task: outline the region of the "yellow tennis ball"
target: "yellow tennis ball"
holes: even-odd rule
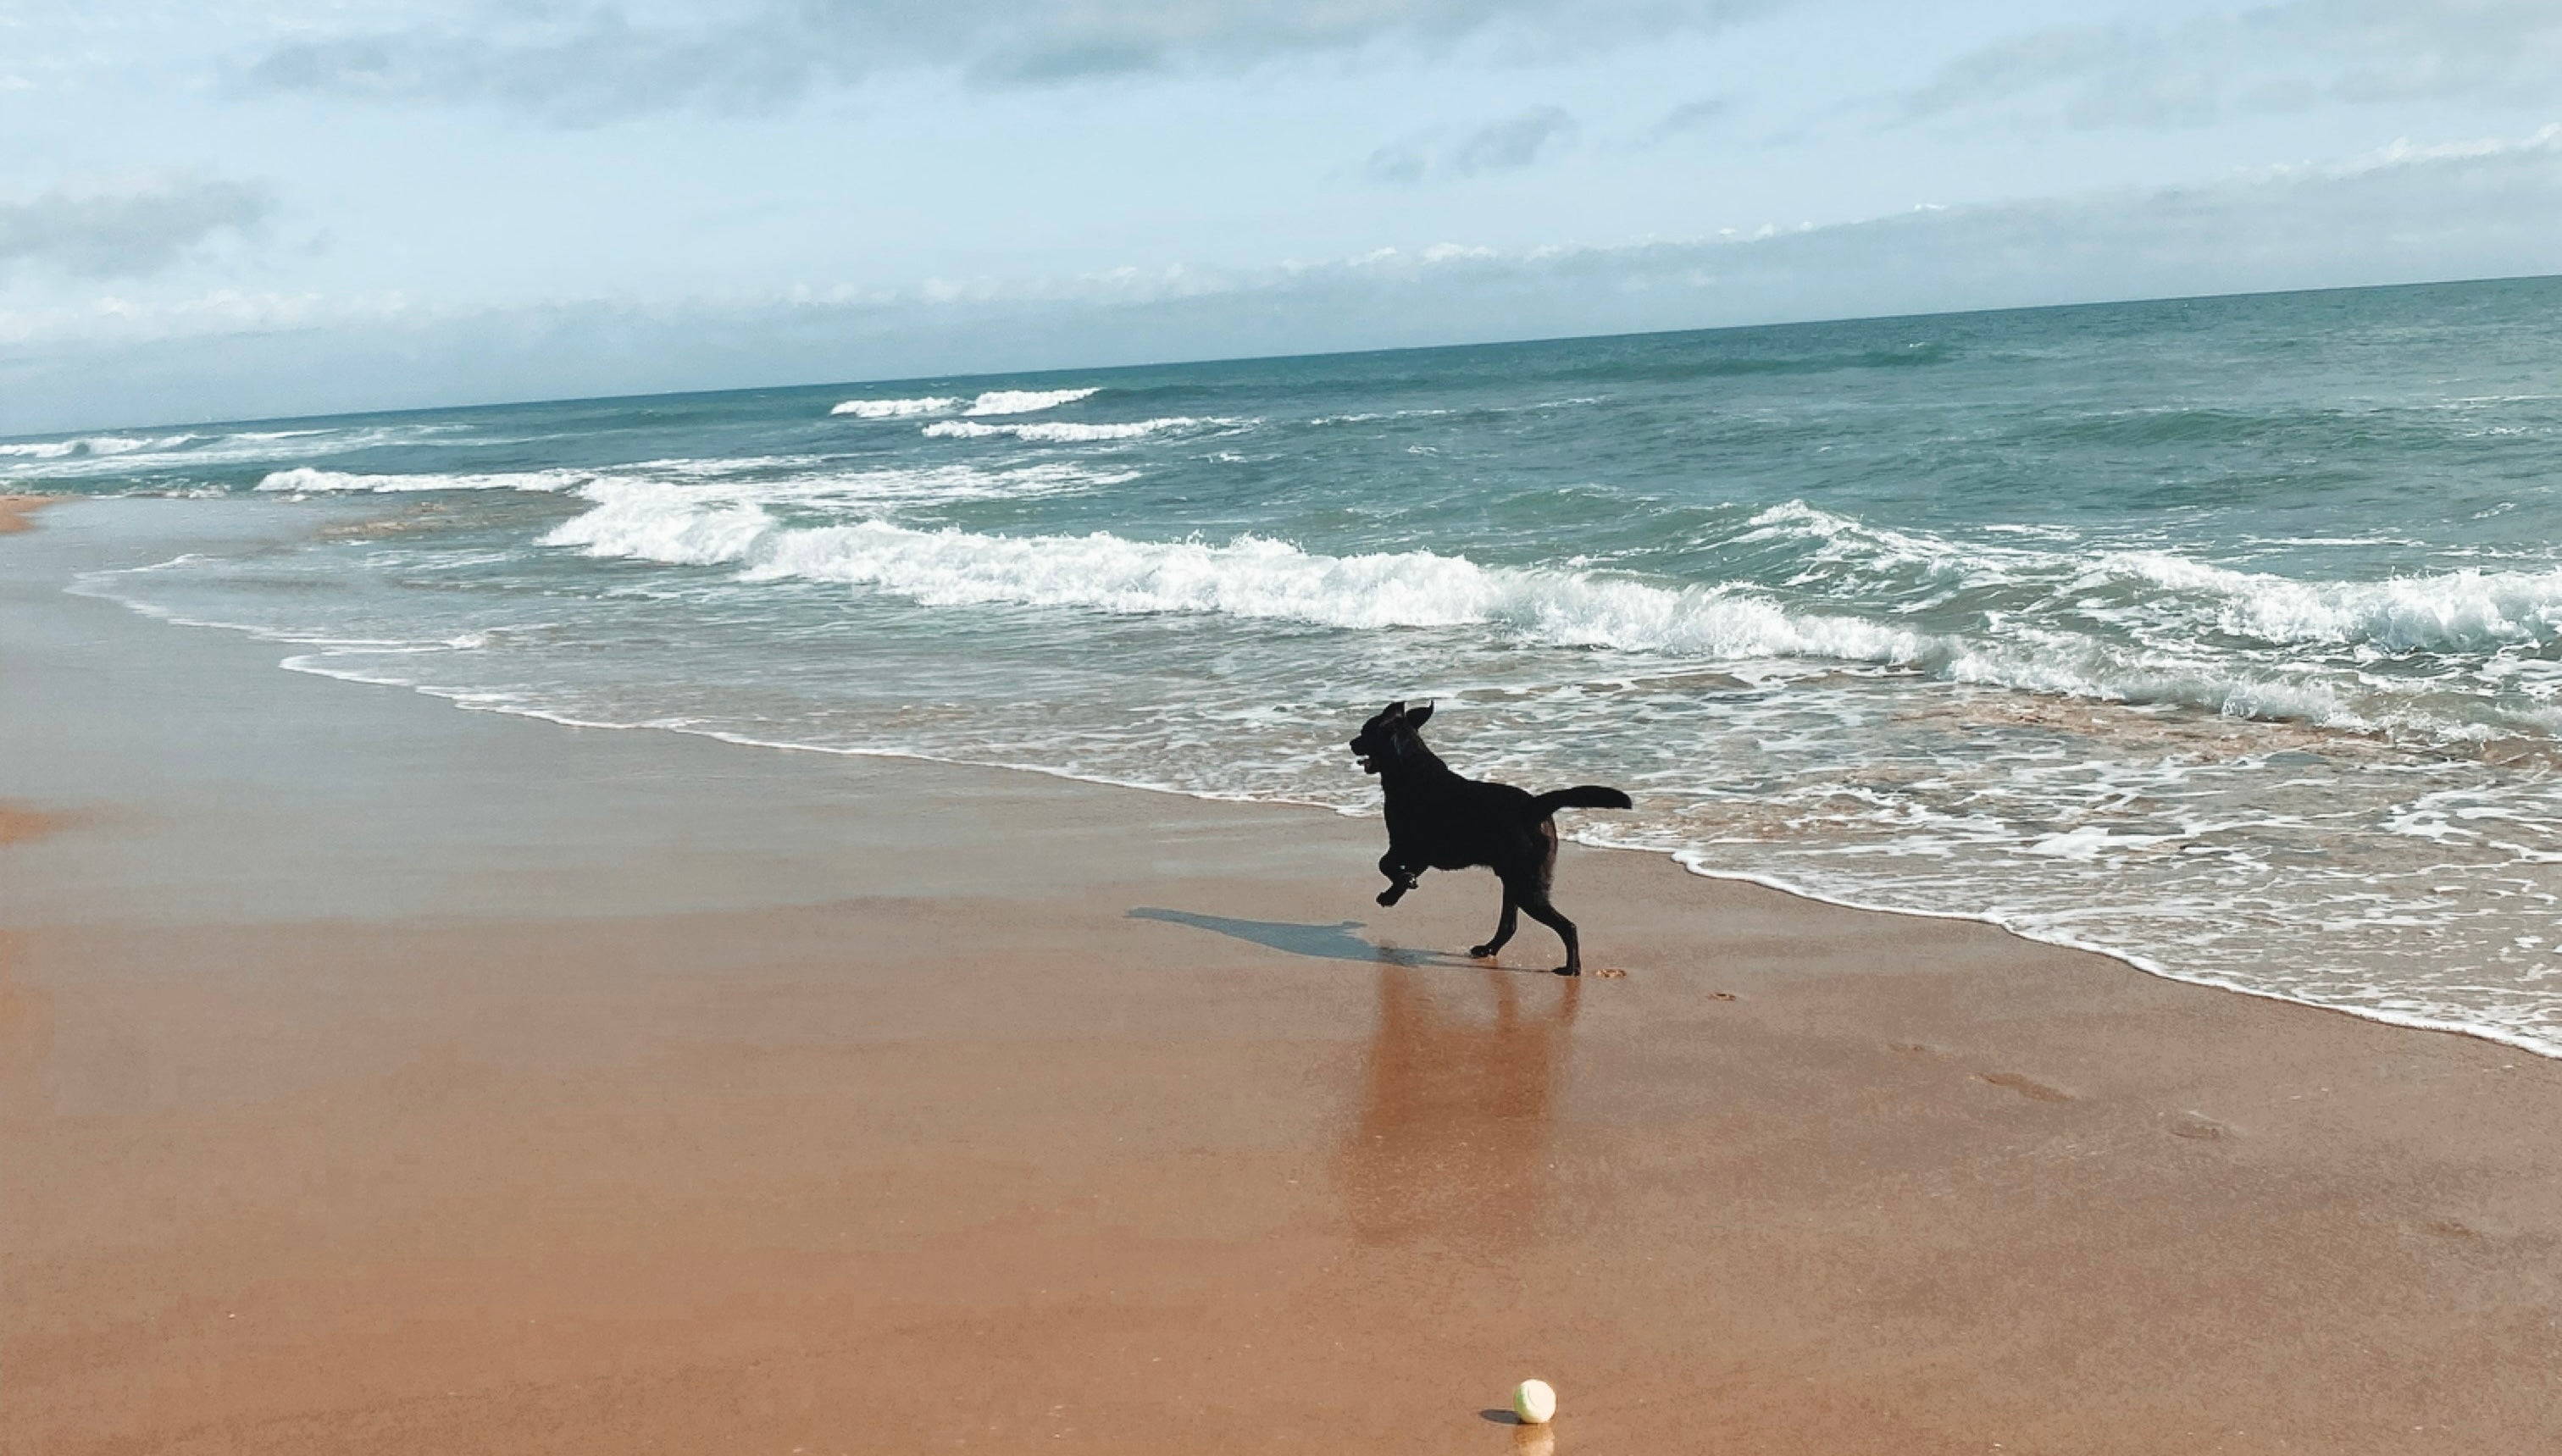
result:
[[[1513,1403],[1514,1411],[1523,1422],[1535,1425],[1548,1423],[1556,1413],[1556,1399],[1555,1390],[1545,1381],[1534,1378],[1522,1381],[1514,1392]]]

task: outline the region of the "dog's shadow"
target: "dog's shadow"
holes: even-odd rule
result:
[[[1450,953],[1382,947],[1353,933],[1366,923],[1352,919],[1329,925],[1257,921],[1154,907],[1138,907],[1127,911],[1127,918],[1159,921],[1204,930],[1299,957],[1373,965],[1455,968],[1481,965]]]

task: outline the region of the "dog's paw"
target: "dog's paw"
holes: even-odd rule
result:
[[[1560,977],[1579,977],[1581,973],[1578,967],[1569,965],[1553,969],[1552,974]]]
[[[1491,959],[1496,955],[1498,948],[1493,945],[1489,944],[1472,947],[1467,954],[1474,959]]]

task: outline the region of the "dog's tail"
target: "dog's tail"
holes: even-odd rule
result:
[[[1598,786],[1580,786],[1536,796],[1533,805],[1542,818],[1553,816],[1557,810],[1566,808],[1587,809],[1627,810],[1633,807],[1629,796],[1616,789]]]

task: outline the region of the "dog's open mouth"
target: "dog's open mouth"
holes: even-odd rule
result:
[[[1374,759],[1367,754],[1362,754],[1357,757],[1364,774],[1374,775],[1378,773],[1378,768]]]

